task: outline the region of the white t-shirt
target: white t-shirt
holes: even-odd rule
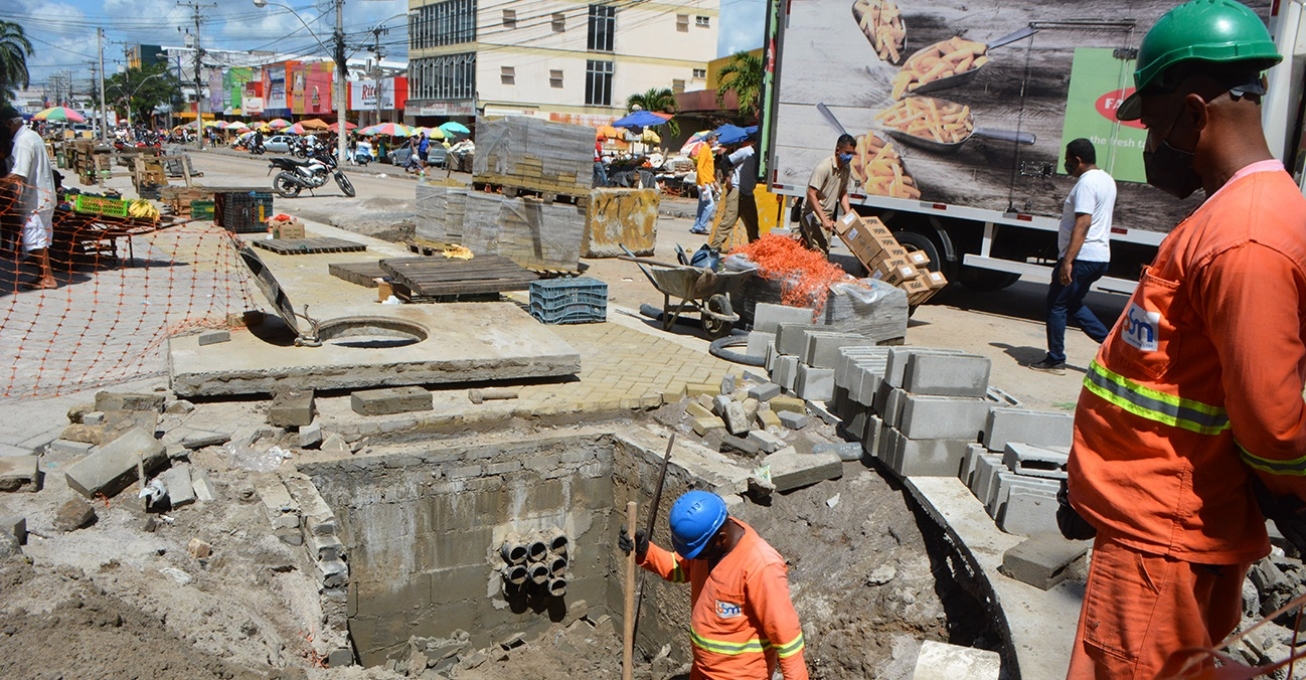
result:
[[[744,161],[753,156],[755,152],[752,146],[745,146],[737,150],[728,156],[729,161],[733,164],[732,175],[732,186],[739,187],[741,179],[741,169]]]
[[[1109,238],[1116,195],[1116,184],[1109,174],[1099,169],[1092,169],[1082,174],[1064,202],[1058,240],[1059,257],[1064,257],[1070,242],[1077,214],[1087,214],[1091,216],[1091,223],[1077,257],[1078,260],[1089,262],[1110,262]]]
[[[20,207],[25,214],[38,213],[48,227],[52,218],[56,202],[53,174],[43,140],[40,135],[24,125],[15,135],[10,158],[13,174],[22,176],[25,180],[22,195],[20,199]]]

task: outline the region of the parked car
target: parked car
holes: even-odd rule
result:
[[[278,134],[265,138],[263,145],[266,152],[287,154],[291,153],[292,144],[298,139],[295,136]]]
[[[442,145],[432,144],[428,149],[428,154],[427,167],[444,167],[446,160],[447,151]],[[409,147],[404,146],[387,153],[387,161],[393,165],[401,167],[407,164],[411,151]]]

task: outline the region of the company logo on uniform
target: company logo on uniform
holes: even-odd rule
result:
[[[742,613],[742,609],[741,605],[718,600],[715,602],[716,612],[720,618],[731,618],[740,616]]]
[[[1159,312],[1149,312],[1141,308],[1135,303],[1131,303],[1125,318],[1123,328],[1123,338],[1129,345],[1146,352],[1154,352],[1158,350],[1159,329],[1161,316]]]

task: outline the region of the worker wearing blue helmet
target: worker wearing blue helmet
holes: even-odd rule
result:
[[[778,666],[786,680],[807,680],[808,674],[803,657],[804,639],[797,615],[790,600],[784,559],[747,524],[729,516],[724,501],[715,494],[703,491],[690,491],[681,496],[672,507],[669,518],[674,553],[651,543],[642,529],[637,531],[633,542],[623,527],[618,546],[627,553],[634,550],[638,564],[671,582],[691,583],[691,610],[690,633],[693,657],[690,680],[770,680]]]

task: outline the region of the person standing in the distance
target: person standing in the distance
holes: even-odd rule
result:
[[[739,192],[739,219],[743,222],[750,243],[756,241],[760,237],[758,216],[755,192],[757,181],[757,160],[754,136],[758,133],[754,132],[739,150],[732,154],[731,161],[735,164],[734,179]]]
[[[808,249],[818,251],[828,256],[830,247],[827,232],[833,232],[840,208],[845,214],[851,211],[848,195],[851,188],[851,162],[856,146],[856,140],[850,134],[843,134],[838,138],[834,154],[818,163],[810,177],[800,224],[802,243]]]
[[[719,251],[730,242],[737,222],[743,218],[750,243],[758,238],[756,205],[752,192],[756,185],[755,173],[756,169],[755,161],[748,163],[755,158],[751,139],[747,139],[734,146],[725,157],[725,211],[709,245],[714,250]],[[745,164],[751,165],[751,170],[746,171]],[[746,211],[746,204],[751,210]]]
[[[595,145],[592,184],[592,188],[597,188],[606,187],[608,182],[606,168],[603,161],[603,148],[601,139],[596,139]]]
[[[709,231],[708,226],[715,215],[716,209],[716,199],[715,194],[717,190],[715,174],[715,159],[712,144],[716,137],[716,133],[710,133],[704,139],[696,151],[696,182],[698,193],[698,202],[695,221],[689,233],[701,235],[707,235]]]
[[[49,258],[49,250],[53,235],[53,215],[56,203],[54,178],[43,140],[37,132],[25,126],[21,114],[10,105],[0,106],[0,123],[12,137],[12,148],[8,162],[11,171],[3,179],[12,195],[18,196],[11,209],[16,210],[20,226],[20,240],[22,252],[37,263],[39,271],[37,278],[22,284],[29,289],[57,289]]]
[[[1058,238],[1059,258],[1053,272],[1046,300],[1047,314],[1046,334],[1048,351],[1043,360],[1027,365],[1032,369],[1059,374],[1065,373],[1065,335],[1067,319],[1073,319],[1087,335],[1100,345],[1110,331],[1083,302],[1091,286],[1106,273],[1110,258],[1109,238],[1116,196],[1116,184],[1110,175],[1096,166],[1095,148],[1089,140],[1081,138],[1071,141],[1066,148],[1065,170],[1077,181],[1064,202]]]
[[[1168,11],[1147,33],[1139,46],[1134,92],[1117,111],[1119,120],[1139,120],[1148,129],[1143,158],[1148,183],[1181,200],[1202,188],[1206,200],[1165,237],[1119,319],[1088,368],[1074,417],[1074,438],[1057,520],[1067,538],[1096,538],[1068,673],[1070,679],[1178,677],[1175,664],[1195,664],[1183,677],[1215,677],[1214,659],[1202,651],[1216,648],[1240,623],[1243,607],[1242,587],[1250,565],[1270,553],[1266,517],[1299,551],[1306,549],[1306,401],[1306,197],[1269,148],[1262,126],[1263,72],[1284,60],[1260,16],[1234,0],[1193,0]]]

